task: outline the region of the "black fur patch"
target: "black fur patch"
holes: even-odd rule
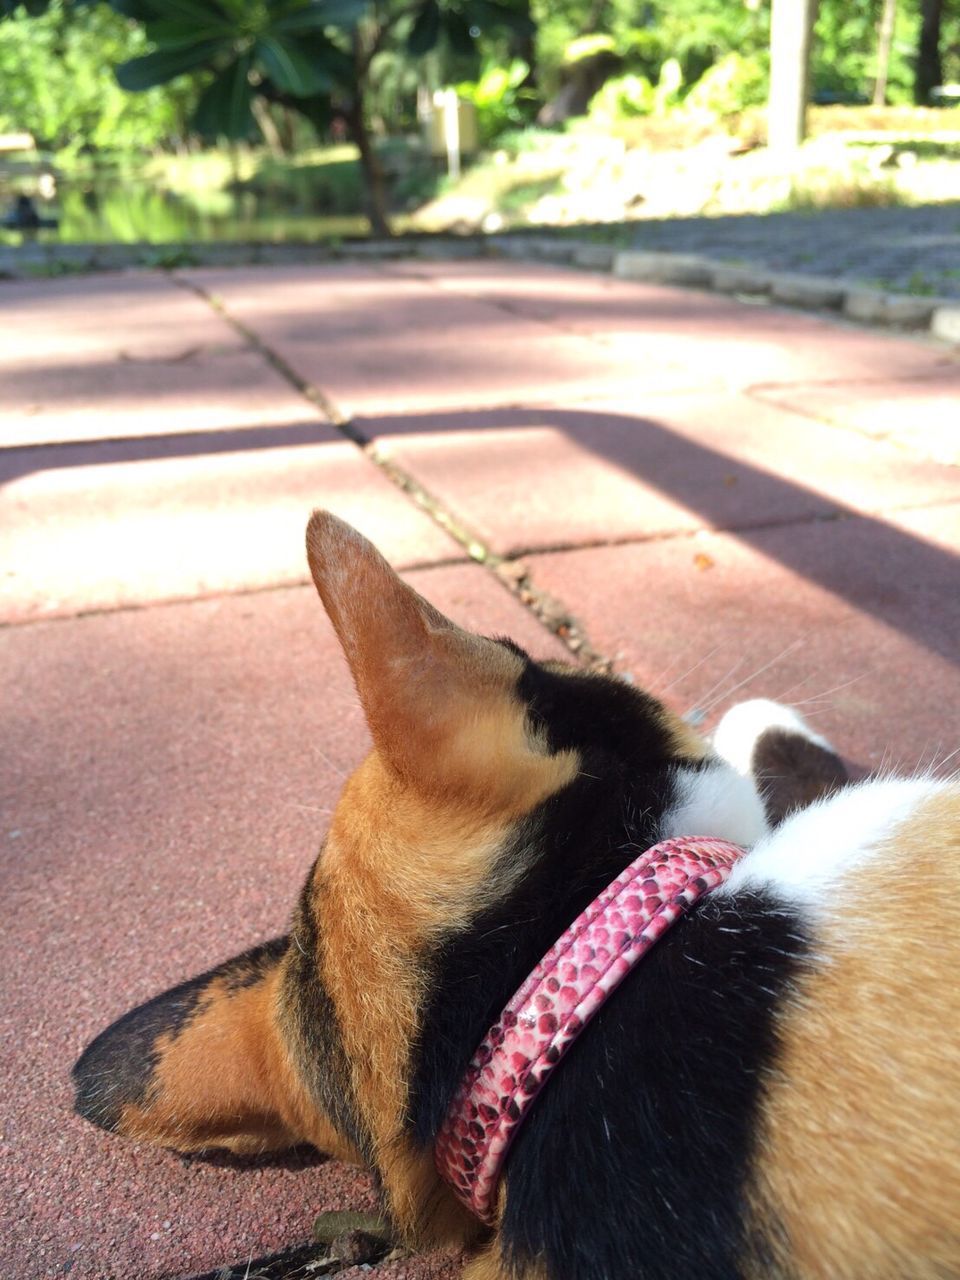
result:
[[[291,928],[292,947],[284,980],[285,1030],[288,1045],[294,1054],[298,1073],[336,1129],[354,1145],[367,1161],[371,1163],[372,1145],[370,1136],[360,1117],[354,1094],[350,1066],[342,1041],[342,1035],[334,1003],[325,985],[320,968],[322,939],[313,903],[316,862],[302,890]]]
[[[581,773],[571,784],[552,796],[518,828],[500,860],[507,866],[519,860],[531,867],[511,895],[477,917],[469,930],[442,942],[433,961],[434,980],[412,1056],[410,1116],[417,1138],[426,1144],[434,1138],[464,1069],[479,1041],[521,981],[567,926],[624,867],[659,837],[659,818],[674,796],[669,739],[653,701],[624,683],[577,672],[558,674],[529,663],[518,685],[534,727],[544,734],[552,751],[574,747],[581,753]]]
[[[578,1038],[521,1128],[506,1166],[507,1201],[502,1230],[504,1254],[515,1267],[542,1256],[550,1277],[565,1280],[739,1280],[744,1257],[764,1253],[745,1199],[765,1074],[776,1052],[773,1014],[806,950],[799,923],[758,894],[743,894],[735,898],[712,896],[667,932]]]
[[[97,1036],[84,1051],[71,1071],[75,1089],[75,1110],[80,1116],[111,1132],[118,1128],[125,1104],[146,1104],[159,1058],[155,1043],[163,1035],[177,1036],[204,1006],[207,989],[212,982],[220,981],[230,994],[261,981],[266,973],[277,965],[287,949],[289,938],[281,937],[255,947],[209,971],[171,989],[130,1011]]]
[[[506,1259],[516,1267],[542,1259],[552,1280],[733,1280],[745,1242],[742,1198],[762,1077],[774,1050],[772,1011],[803,949],[797,925],[757,898],[710,898],[664,937],[580,1037],[519,1130],[507,1166],[507,1203],[502,1236]],[[476,1045],[528,972],[582,909],[637,855],[660,838],[660,820],[674,798],[672,744],[655,701],[612,679],[546,671],[529,663],[518,685],[533,721],[553,750],[575,747],[582,761],[579,776],[526,819],[501,859],[521,858],[531,867],[507,898],[478,916],[467,931],[444,940],[435,957],[432,982],[411,1064],[410,1122],[420,1143],[431,1144]]]

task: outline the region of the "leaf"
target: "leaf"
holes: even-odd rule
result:
[[[314,31],[319,32],[330,26],[351,30],[369,7],[369,0],[308,0],[295,6],[289,3],[278,6],[276,15],[270,25],[270,34],[288,35]]]
[[[444,30],[449,46],[454,53],[465,55],[470,55],[474,53],[476,48],[476,42],[471,30],[471,23],[460,13],[453,10],[447,10],[442,13],[442,21]]]
[[[433,49],[438,41],[441,29],[441,17],[439,7],[435,0],[428,0],[418,14],[407,38],[407,51],[414,55],[421,55]]]
[[[146,24],[154,20],[170,20],[190,23],[200,28],[213,24],[229,28],[230,24],[224,12],[216,0],[109,0],[110,6],[116,12]]]
[[[193,119],[194,126],[201,135],[212,138],[221,137],[234,140],[246,140],[256,129],[251,107],[253,91],[249,81],[251,55],[246,53],[219,73],[200,98]]]
[[[326,130],[329,126],[334,114],[332,101],[330,95],[314,95],[310,97],[298,99],[295,105],[297,111],[305,118],[311,122],[318,131]]]
[[[222,20],[218,23],[209,22],[203,27],[198,27],[195,23],[185,22],[181,20],[157,20],[148,22],[145,26],[145,33],[149,41],[165,50],[188,47],[204,40],[214,40],[230,38],[233,33],[228,24]]]
[[[224,48],[224,40],[205,40],[191,47],[181,48],[161,49],[125,62],[115,69],[115,77],[122,88],[132,91],[140,91],[165,83],[181,75],[210,64],[215,55]]]
[[[478,26],[487,34],[493,31],[507,29],[517,34],[532,35],[536,30],[536,24],[529,14],[529,6],[525,4],[515,7],[497,0],[468,0],[461,9],[468,24]]]
[[[262,71],[280,91],[296,97],[307,97],[333,88],[332,66],[336,60],[330,56],[334,47],[322,37],[302,37],[297,40],[272,36],[257,39],[255,47],[255,56]]]
[[[110,8],[120,15],[145,23],[162,15],[162,10],[158,0],[109,0]]]
[[[234,30],[236,25],[216,0],[159,0],[156,6],[159,17],[195,23],[199,26],[212,23]]]

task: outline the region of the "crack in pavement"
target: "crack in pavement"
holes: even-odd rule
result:
[[[559,638],[579,661],[592,669],[607,671],[614,669],[613,659],[597,650],[590,642],[583,625],[554,597],[534,586],[525,569],[515,558],[506,559],[497,555],[442,502],[358,429],[350,416],[343,413],[332,398],[300,374],[252,329],[230,312],[221,299],[190,279],[171,272],[170,279],[178,286],[200,298],[254,350],[263,357],[282,378],[323,414],[327,421],[353,443],[384,476],[465,550],[470,558],[480,564],[550,631]]]
[[[290,385],[322,414],[326,421],[357,447],[380,473],[462,548],[471,559],[485,568],[503,587],[549,631],[560,639],[579,662],[592,670],[614,671],[615,659],[594,646],[584,623],[560,600],[536,585],[524,557],[611,546],[621,546],[693,538],[702,533],[723,535],[795,526],[806,526],[826,521],[861,517],[869,520],[871,513],[840,510],[810,517],[777,519],[697,529],[666,530],[642,537],[596,539],[589,542],[523,548],[504,555],[497,554],[473,528],[390,456],[389,449],[367,436],[327,393],[305,378],[254,330],[231,313],[221,299],[192,280],[170,272],[171,281],[200,298]],[[415,272],[382,269],[384,278],[406,277],[426,281],[439,290],[432,277]],[[905,503],[872,515],[884,515],[943,504],[942,500],[928,504]],[[513,313],[514,308],[481,297],[493,307]],[[543,319],[544,326],[563,332],[563,327]],[[575,336],[589,341],[590,336],[577,331]]]

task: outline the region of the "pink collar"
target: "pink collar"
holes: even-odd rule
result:
[[[437,1137],[435,1159],[438,1171],[468,1208],[485,1223],[493,1223],[498,1177],[514,1134],[553,1068],[609,995],[668,928],[702,896],[724,882],[744,849],[714,837],[684,837],[659,842],[636,859],[597,897],[544,956],[507,1005],[478,1048],[464,1076]]]

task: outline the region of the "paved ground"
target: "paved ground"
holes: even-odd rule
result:
[[[282,928],[343,776],[364,750],[364,729],[329,627],[305,578],[301,530],[310,507],[328,503],[370,533],[424,594],[465,623],[555,655],[563,649],[524,599],[569,622],[570,634],[708,725],[733,699],[760,694],[793,700],[860,766],[936,764],[959,747],[960,362],[956,350],[800,314],[541,267],[454,263],[122,275],[0,286],[4,412],[0,475],[3,820],[0,852],[6,923],[0,943],[3,1002],[0,1274],[7,1280],[62,1276],[149,1280],[190,1275],[303,1240],[316,1210],[368,1205],[368,1181],[341,1166],[304,1157],[254,1166],[192,1161],[113,1140],[71,1116],[67,1070],[89,1037],[137,1001]],[[382,1267],[384,1279],[452,1280],[456,1262],[438,1257]],[[524,600],[509,591],[493,566],[504,556]]]
[[[713,257],[766,266],[775,270],[817,274],[877,285],[890,291],[960,297],[960,204],[953,203],[912,207],[838,209],[751,216],[700,217],[639,222],[633,238],[636,248],[708,254]]]

